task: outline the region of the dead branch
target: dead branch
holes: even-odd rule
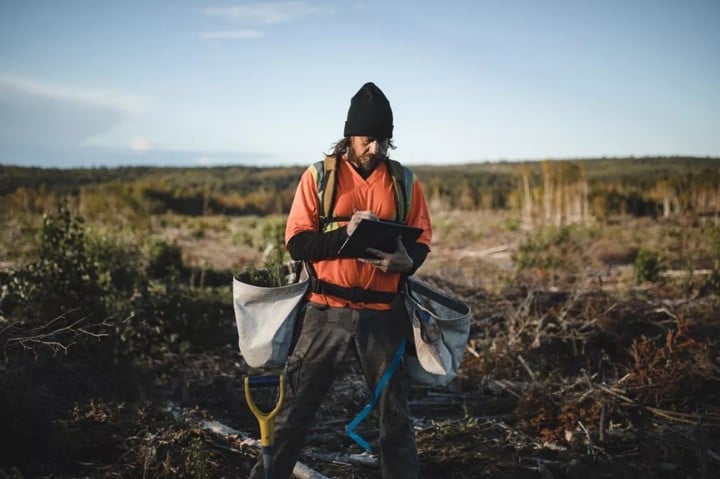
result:
[[[533,370],[530,368],[526,361],[522,356],[522,355],[518,354],[518,359],[528,373],[532,381],[536,381],[537,377]]]
[[[227,438],[232,438],[236,437],[241,439],[240,446],[248,446],[257,449],[261,448],[260,441],[250,437],[247,433],[238,430],[214,420],[193,420],[191,414],[187,411],[181,410],[177,405],[170,403],[166,409],[177,419],[197,425],[203,429]],[[299,479],[328,479],[327,477],[298,461],[293,470],[293,474]]]
[[[495,392],[505,392],[517,398],[521,398],[521,393],[527,389],[527,383],[523,383],[504,379],[490,379],[487,384],[489,388]]]
[[[86,325],[86,322],[90,316],[85,316],[66,324],[61,323],[67,320],[67,316],[77,310],[73,309],[54,318],[48,322],[25,331],[19,330],[17,323],[11,321],[9,325],[0,330],[0,342],[4,342],[3,347],[3,356],[6,363],[8,359],[8,350],[16,346],[26,351],[30,351],[37,356],[36,346],[46,347],[54,354],[65,353],[83,337],[99,339],[109,336],[108,330],[113,327],[109,317],[98,323]]]
[[[714,424],[720,424],[720,414],[707,413],[700,415],[656,408],[644,405],[624,395],[618,391],[600,384],[594,385],[607,393],[621,400],[630,405],[645,409],[655,415],[673,421],[693,425],[704,421],[708,421]]]

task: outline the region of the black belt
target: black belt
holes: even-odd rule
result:
[[[356,303],[381,303],[388,304],[392,303],[397,296],[397,292],[384,292],[365,289],[357,287],[345,287],[326,282],[311,276],[310,281],[310,290],[316,293],[333,296]]]

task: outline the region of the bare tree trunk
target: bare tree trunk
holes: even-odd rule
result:
[[[556,178],[555,187],[555,199],[553,207],[554,220],[553,223],[557,226],[562,226],[563,222],[564,208],[564,185],[562,177]]]
[[[573,222],[582,224],[584,223],[583,210],[583,202],[582,185],[579,181],[573,185]]]
[[[211,190],[210,185],[210,180],[207,180],[205,184],[203,199],[202,217],[203,216],[207,216],[208,211],[209,207],[210,193]]]
[[[552,169],[552,164],[548,159],[542,162],[543,184],[543,220],[546,225],[551,222],[553,218],[553,207],[554,189],[553,187],[554,177]]]
[[[545,223],[560,226],[572,223],[585,223],[590,222],[589,188],[584,168],[571,162],[553,162],[546,160],[542,163],[543,181],[543,218]]]
[[[589,186],[586,175],[583,175],[583,179],[581,188],[582,200],[582,220],[583,224],[589,224],[592,220],[590,211],[589,198]]]
[[[522,215],[521,224],[523,225],[523,229],[530,230],[534,226],[533,215],[533,201],[532,192],[530,187],[529,172],[527,167],[522,167],[522,183],[523,187],[522,194]]]

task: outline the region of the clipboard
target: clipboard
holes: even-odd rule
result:
[[[352,235],[347,238],[338,251],[338,255],[342,257],[371,258],[375,258],[375,256],[365,250],[368,248],[372,248],[391,253],[395,251],[397,246],[397,237],[401,235],[403,244],[408,251],[415,243],[423,231],[421,228],[412,227],[404,224],[380,220],[370,220],[362,219]]]

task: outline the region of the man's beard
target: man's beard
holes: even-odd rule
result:
[[[387,158],[383,153],[378,153],[374,155],[370,156],[362,157],[356,155],[352,147],[348,148],[348,159],[352,165],[366,173],[371,173],[375,168],[379,164]]]

